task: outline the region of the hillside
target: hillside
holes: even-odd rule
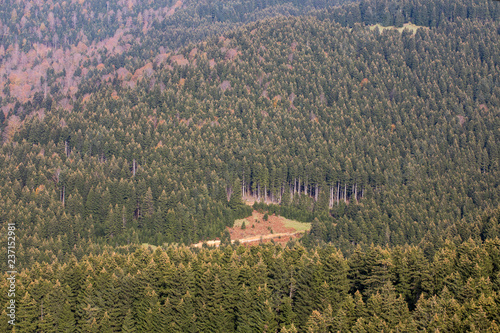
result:
[[[337,1],[320,2],[283,0],[270,2],[241,0],[233,1],[220,1],[164,0],[145,3],[133,0],[127,1],[116,0],[106,1],[94,0],[69,2],[60,0],[42,1],[5,1],[0,9],[0,107],[6,117],[13,114],[22,118],[33,112],[62,108],[71,112],[75,100],[92,92],[99,83],[116,79],[126,81],[130,85],[135,85],[142,76],[142,68],[162,59],[167,53],[189,44],[262,18],[308,12],[343,2]]]
[[[16,332],[424,332],[498,332],[500,295],[500,3],[491,0],[369,0],[357,1],[299,0],[61,1],[3,0],[0,11],[0,229],[6,242],[0,248],[4,278],[0,280],[1,332],[15,331],[6,319],[9,305],[16,301]]]
[[[182,242],[188,244],[216,237],[236,219],[250,214],[239,198],[247,196],[282,203],[279,207],[268,208],[288,218],[315,223],[311,234],[318,240],[331,241],[349,252],[352,244],[416,244],[425,240],[430,247],[437,246],[447,237],[481,237],[484,233],[476,215],[499,204],[498,128],[499,102],[499,36],[492,21],[443,21],[439,28],[418,29],[416,33],[391,31],[378,32],[357,24],[351,30],[331,20],[307,17],[281,18],[255,23],[170,54],[134,87],[114,79],[74,103],[72,113],[60,108],[30,115],[18,126],[10,117],[5,131],[12,140],[2,146],[0,157],[2,178],[0,207],[8,213],[3,221],[17,220],[22,235],[28,235],[32,244],[48,238],[47,250],[83,248],[90,241],[110,244]],[[27,258],[40,256],[21,252]]]

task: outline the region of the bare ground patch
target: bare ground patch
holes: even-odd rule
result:
[[[268,215],[267,222],[264,218],[265,213],[260,213],[254,210],[251,216],[244,219],[236,220],[234,226],[226,229],[229,231],[233,243],[236,241],[244,245],[256,245],[260,243],[273,241],[278,243],[285,244],[291,239],[300,237],[305,231],[310,230],[311,223],[303,223],[287,219],[283,217],[274,215]],[[219,246],[221,240],[213,240],[205,242],[208,246]],[[202,247],[203,241],[194,245],[196,247]]]

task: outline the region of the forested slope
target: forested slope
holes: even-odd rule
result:
[[[46,250],[71,249],[97,241],[111,244],[181,242],[188,244],[219,236],[224,227],[250,212],[240,201],[243,194],[281,204],[269,209],[302,221],[316,221],[311,235],[349,250],[351,244],[417,244],[425,238],[435,245],[448,236],[466,238],[484,235],[477,217],[484,209],[499,205],[499,81],[500,44],[496,21],[459,19],[441,22],[438,28],[420,29],[416,32],[372,31],[360,25],[348,29],[329,19],[302,17],[273,19],[256,23],[171,54],[132,89],[116,79],[101,84],[99,90],[76,100],[72,113],[62,109],[42,110],[17,123],[10,119],[6,131],[11,133],[0,150],[1,190],[2,223],[16,221],[25,244],[52,243]],[[35,249],[27,248],[20,252],[27,264]]]
[[[419,247],[396,247],[391,249],[373,246],[364,251],[358,249],[348,260],[332,245],[309,250],[297,244],[286,247],[269,245],[249,248],[242,247],[194,250],[190,248],[173,246],[155,251],[140,249],[129,255],[107,252],[62,264],[37,264],[20,275],[17,286],[18,302],[16,332],[323,332],[421,332],[432,331],[461,332],[498,332],[499,304],[500,243],[498,239],[480,244],[470,240],[458,246],[448,242],[429,260]],[[2,279],[0,286],[0,301],[4,303],[8,288],[7,279]],[[5,320],[0,320],[0,327],[5,333],[8,327]],[[7,318],[4,309],[1,318]]]
[[[0,47],[2,95],[0,165],[0,231],[7,236],[7,223],[16,223],[16,247],[18,331],[92,332],[219,331],[291,332],[366,331],[498,331],[500,205],[500,37],[498,4],[491,1],[366,1],[335,7],[328,1],[263,1],[134,3],[60,2],[33,4],[5,1],[0,8],[4,48]],[[183,246],[218,237],[237,219],[251,215],[252,208],[244,204],[245,197],[257,201],[253,208],[313,224],[311,232],[298,243],[290,242],[287,247],[268,245],[249,248],[228,245],[227,233],[219,249],[196,249]],[[408,21],[421,27],[415,31],[371,30],[373,24],[399,27]],[[0,303],[6,301],[7,279],[0,281]],[[153,252],[142,242],[161,246]],[[310,14],[295,17],[299,9]]]
[[[6,116],[17,116],[22,119],[28,114],[41,108],[48,110],[59,107],[70,111],[75,98],[88,92],[85,83],[90,79],[108,80],[116,76],[123,80],[160,55],[187,45],[247,23],[268,17],[303,14],[346,1],[293,1],[289,0],[255,1],[242,0],[222,1],[163,0],[151,2],[113,0],[109,1],[93,0],[83,1],[36,1],[28,0],[16,1],[4,0],[0,9],[0,74],[0,107]]]

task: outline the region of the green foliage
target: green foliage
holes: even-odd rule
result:
[[[134,88],[125,89],[118,80],[107,85],[88,81],[86,102],[80,95],[71,113],[55,108],[41,117],[26,117],[11,142],[0,147],[2,210],[19,224],[19,237],[33,237],[29,244],[40,245],[40,239],[48,239],[47,247],[61,259],[70,251],[88,251],[89,243],[123,246],[132,242],[160,245],[166,242],[187,244],[218,237],[234,220],[249,216],[252,208],[241,201],[251,197],[259,209],[302,222],[316,222],[309,243],[333,242],[346,253],[352,253],[356,244],[403,245],[428,241],[428,256],[440,241],[432,237],[488,239],[498,234],[495,219],[477,221],[476,214],[499,204],[498,125],[498,36],[489,17],[463,24],[446,14],[437,27],[410,32],[372,31],[357,24],[352,30],[338,24],[345,15],[358,22],[371,12],[375,21],[386,8],[392,16],[400,14],[387,3],[379,6],[364,3],[319,11],[310,16],[273,19],[251,24],[200,44],[186,46],[177,52],[190,63],[179,67],[170,56]],[[428,5],[405,1],[404,21]],[[50,260],[42,250],[36,254],[28,247],[29,254],[20,253],[23,264],[31,260]],[[486,5],[470,3],[465,8],[482,8]],[[228,81],[231,87],[223,92],[221,83]]]
[[[334,246],[320,246],[309,250],[298,244],[284,248],[278,245],[201,249],[173,246],[167,248],[141,249],[132,254],[121,254],[106,252],[96,256],[86,256],[70,265],[45,264],[27,269],[16,288],[27,291],[20,301],[19,326],[26,331],[40,326],[48,330],[67,331],[91,331],[160,332],[166,330],[188,332],[213,331],[237,332],[244,331],[264,331],[268,328],[286,327],[288,331],[294,327],[300,331],[326,332],[338,329],[345,331],[358,331],[395,330],[414,332],[429,329],[443,331],[494,330],[498,316],[498,286],[491,282],[499,275],[498,256],[499,238],[481,244],[470,241],[458,247],[450,243],[441,249],[442,254],[430,260],[427,266],[428,274],[434,281],[435,288],[416,295],[417,301],[405,297],[415,292],[414,277],[424,273],[413,262],[419,247],[399,247],[392,249],[371,248],[364,251],[359,248],[353,258],[346,259]],[[84,271],[87,282],[80,291],[72,288],[75,271]],[[464,271],[465,257],[474,259],[474,264]],[[81,319],[74,321],[72,309],[80,309]],[[388,269],[383,271],[377,270],[381,259]],[[62,304],[53,297],[67,300]],[[461,288],[454,288],[453,283],[461,284]],[[45,296],[46,289],[55,291]],[[58,327],[47,329],[49,323]],[[80,297],[70,297],[78,291]],[[40,316],[42,304],[44,317]],[[362,290],[355,289],[358,284]]]
[[[9,223],[15,223],[19,305],[16,330],[71,332],[190,332],[417,331],[498,331],[500,276],[499,112],[500,108],[500,43],[498,6],[492,1],[464,0],[426,2],[365,0],[347,5],[331,7],[343,1],[186,1],[170,15],[174,1],[140,2],[90,1],[72,3],[57,1],[35,5],[11,1],[2,4],[0,54],[7,62],[2,68],[0,109],[0,229],[6,236]],[[302,244],[291,240],[286,247],[267,245],[249,248],[232,244],[227,227],[251,214],[252,208],[242,201],[250,199],[258,210],[292,219],[310,231]],[[28,101],[13,98],[16,78],[27,61],[38,64],[54,57],[67,57],[81,41],[95,54],[58,72],[49,66]],[[163,244],[188,244],[221,237],[221,248],[197,249]],[[399,27],[409,22],[425,28],[401,32],[368,28],[376,24]],[[120,69],[129,71],[136,80],[119,78]],[[78,92],[70,93],[70,83],[78,84]],[[0,247],[0,253],[6,258],[7,247]],[[115,33],[117,46],[109,48]],[[71,113],[58,107],[69,104]],[[296,12],[311,14],[293,18]],[[96,67],[103,62],[105,74]],[[40,57],[47,45],[47,58]]]

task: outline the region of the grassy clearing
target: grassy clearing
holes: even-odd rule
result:
[[[150,248],[154,251],[156,250],[157,246],[151,244],[145,243],[144,244],[143,242],[142,247],[146,248],[144,249]]]
[[[297,231],[306,231],[311,229],[311,223],[306,223],[300,222],[293,220],[287,219],[281,216],[280,218],[279,216],[280,221],[283,222],[284,226],[288,228],[292,228],[296,230]],[[246,219],[236,219],[233,226],[235,229],[236,227],[241,228],[241,227],[244,221],[245,223],[248,228],[249,226],[250,222]],[[260,218],[258,218],[257,214],[255,211],[252,216],[252,218],[258,220],[258,222],[262,222]]]
[[[238,219],[236,220],[235,220],[233,228],[234,227],[241,227],[244,221],[245,223],[248,227],[249,222],[245,219]]]
[[[385,27],[379,24],[369,26],[370,31],[371,30],[375,30],[373,29],[377,28],[381,31],[386,30],[396,30],[400,32],[401,34],[404,29],[410,30],[414,35],[418,29],[421,28],[426,29],[430,29],[427,27],[414,25],[413,23],[406,23],[402,26],[404,27],[397,28],[394,26],[389,26]]]
[[[307,231],[311,229],[311,223],[297,222],[299,221],[291,220],[287,219],[283,217],[280,217],[283,222],[284,222],[285,226],[289,228],[293,228],[297,231]]]

